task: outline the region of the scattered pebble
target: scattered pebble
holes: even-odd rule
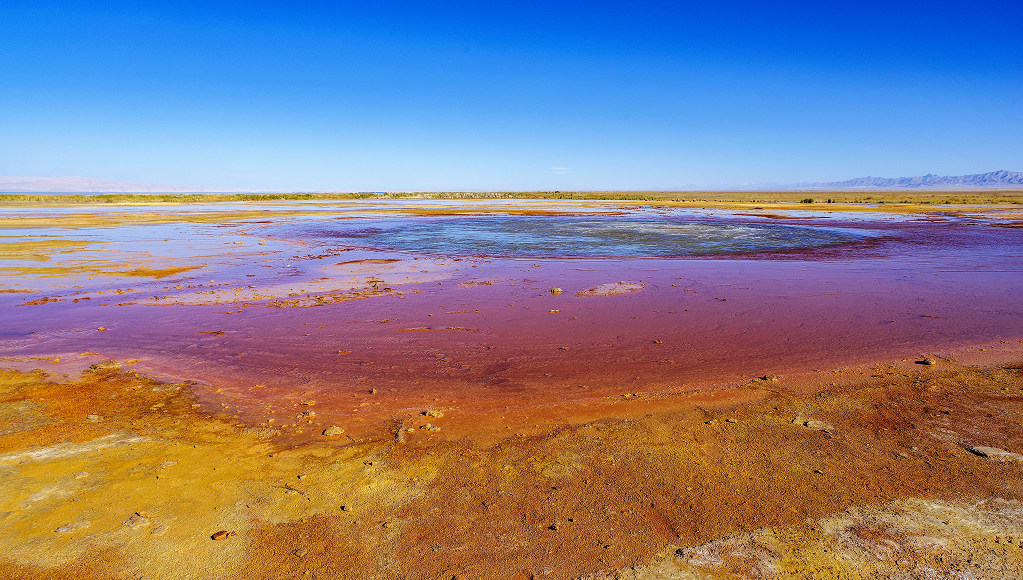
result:
[[[332,425],[323,431],[322,434],[329,437],[342,435],[345,431],[344,429],[335,425]]]
[[[1011,452],[998,448],[983,446],[975,446],[967,449],[970,452],[981,457],[1002,462],[1023,462],[1023,455]]]
[[[120,362],[111,360],[105,360],[93,364],[88,367],[92,370],[118,370],[122,368],[122,364]]]
[[[133,529],[137,529],[149,525],[150,521],[148,518],[138,512],[137,512],[127,519],[122,525]]]
[[[221,530],[216,532],[210,536],[213,541],[218,541],[224,540],[236,534],[232,531],[230,532],[225,530]]]
[[[804,422],[803,425],[805,427],[812,430],[823,431],[830,431],[835,428],[830,424],[819,420],[811,419]]]
[[[89,520],[83,520],[85,519],[63,525],[57,528],[55,531],[61,533],[65,533],[75,531],[79,529],[86,528],[90,526]]]

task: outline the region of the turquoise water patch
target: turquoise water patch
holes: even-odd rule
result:
[[[451,255],[487,255],[521,257],[677,257],[788,251],[818,248],[863,240],[865,233],[841,228],[723,221],[624,216],[592,217],[555,216],[547,217],[496,216],[436,218],[407,217],[310,224],[289,234],[336,241],[344,245]]]

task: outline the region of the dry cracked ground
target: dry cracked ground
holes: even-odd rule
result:
[[[64,578],[405,578],[409,579],[560,578],[1023,578],[1023,455],[1023,373],[1019,366],[981,367],[941,361],[933,366],[894,363],[876,366],[856,384],[833,387],[762,379],[719,391],[672,395],[638,413],[609,413],[602,419],[562,424],[529,434],[496,433],[481,419],[477,436],[451,436],[444,426],[459,410],[432,413],[428,423],[439,430],[407,429],[411,416],[380,424],[378,435],[357,440],[342,433],[300,445],[284,442],[273,431],[239,423],[233,416],[209,414],[195,402],[188,384],[163,384],[112,363],[100,364],[73,380],[6,370],[0,376],[0,577],[13,579]]]

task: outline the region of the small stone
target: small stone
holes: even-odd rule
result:
[[[87,471],[83,471],[76,473],[73,477],[76,479],[81,479],[89,476],[91,474]]]
[[[661,340],[653,340],[652,343],[655,344],[659,344],[657,345],[663,344],[663,341]]]
[[[120,362],[111,360],[104,360],[93,364],[89,366],[90,370],[119,370],[122,368],[122,364]]]
[[[316,404],[316,401],[314,400],[307,400],[309,401],[304,401],[300,403],[304,406],[311,406]]]
[[[771,374],[773,375],[767,375],[760,377],[763,381],[771,383],[777,382],[780,378],[776,375]]]
[[[307,475],[305,474],[299,474],[298,476],[297,474],[297,479],[301,480],[307,477]]]
[[[737,423],[737,420],[733,418],[729,417],[724,420],[728,423]]]
[[[440,418],[444,416],[444,412],[437,410],[427,410],[422,413],[423,416],[434,418]]]
[[[216,532],[210,536],[213,541],[219,541],[227,539],[236,533],[232,531],[230,532],[225,530],[221,530]]]
[[[1023,455],[1007,451],[1002,449],[986,446],[976,446],[968,448],[968,451],[979,456],[996,461],[1005,462],[1023,462]]]
[[[150,533],[150,535],[155,536],[160,536],[166,533],[168,529],[168,525],[161,525],[154,528]]]
[[[433,432],[434,431],[440,431],[442,427],[435,426],[430,423],[427,423],[420,427],[420,429]]]
[[[322,431],[322,435],[330,437],[343,435],[345,431],[343,428],[333,425]]]
[[[103,417],[95,414],[91,414],[86,417],[88,421],[95,423],[103,421]]]
[[[555,287],[550,290],[551,294],[555,295],[563,293],[563,289],[559,287]]]
[[[918,361],[918,365],[919,364],[927,366],[932,366],[936,364],[936,361],[930,358],[923,358],[922,360]]]
[[[302,547],[293,551],[293,553],[296,557],[301,558],[305,557],[308,553],[308,549],[303,547]]]
[[[101,326],[96,329],[99,331],[105,331],[108,329],[105,327]]]
[[[176,463],[178,462],[169,460],[160,464],[160,469],[165,469],[172,466],[178,464]]]
[[[83,520],[85,519],[69,523],[58,527],[55,531],[60,533],[64,533],[76,531],[76,530],[86,528],[90,526],[89,520]]]
[[[812,430],[823,431],[830,431],[834,429],[834,427],[828,423],[813,419],[811,419],[804,422],[803,425],[807,428]]]
[[[137,529],[145,526],[149,524],[150,522],[148,518],[137,512],[127,519],[122,525],[133,529]]]

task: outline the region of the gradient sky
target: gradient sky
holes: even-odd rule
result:
[[[301,191],[666,189],[835,180],[867,175],[894,176],[977,173],[1000,169],[1023,171],[1023,3],[1019,1],[907,2],[890,1],[512,2],[193,2],[0,0],[0,175],[72,176],[179,185]]]

